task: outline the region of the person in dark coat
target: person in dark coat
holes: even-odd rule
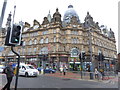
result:
[[[66,66],[63,66],[63,75],[65,76],[67,71],[66,68]]]
[[[5,89],[10,90],[10,85],[12,81],[14,75],[14,71],[12,67],[12,63],[10,62],[5,69],[4,72],[6,75],[7,80],[7,84],[1,89],[3,90],[7,90]]]

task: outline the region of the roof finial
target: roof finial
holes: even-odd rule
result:
[[[49,13],[50,15],[50,11],[49,9]]]
[[[73,5],[69,5],[68,8],[73,8]]]

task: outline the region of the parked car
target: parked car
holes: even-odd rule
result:
[[[51,68],[46,68],[48,69],[44,69],[44,73],[55,73],[57,71]]]
[[[55,73],[57,71],[51,68],[46,68],[45,70],[44,68],[44,73]],[[39,70],[37,71],[41,71],[42,68],[40,67],[36,68]]]
[[[0,73],[2,73],[5,67],[4,65],[0,65]]]
[[[28,77],[28,76],[38,76],[39,75],[39,71],[36,69],[32,65],[29,65],[29,64],[20,64],[20,67],[19,67],[19,75],[22,75]],[[15,72],[15,73],[17,73]],[[16,70],[15,70],[16,71]]]

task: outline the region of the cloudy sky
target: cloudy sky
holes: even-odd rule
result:
[[[13,14],[14,10],[14,5],[16,5],[16,9],[15,18],[14,20],[16,23],[22,20],[22,21],[30,23],[32,27],[33,21],[35,19],[37,19],[41,24],[43,20],[43,18],[49,13],[49,9],[52,16],[55,11],[57,7],[58,8],[60,13],[61,13],[63,19],[64,14],[68,7],[68,5],[72,4],[75,10],[79,16],[81,22],[84,22],[84,19],[87,13],[88,10],[89,12],[93,18],[93,19],[95,22],[99,22],[99,25],[105,25],[109,28],[113,28],[111,29],[115,32],[115,36],[118,43],[118,1],[120,0],[6,0],[8,1],[7,4],[6,8],[5,15],[3,23],[3,27],[4,27],[7,20],[8,15],[10,12],[10,10]],[[0,13],[2,9],[2,7],[4,0],[0,0]],[[117,45],[118,47],[118,44]]]

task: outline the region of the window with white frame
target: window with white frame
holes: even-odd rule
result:
[[[77,43],[79,43],[79,39],[77,37]]]
[[[45,43],[48,43],[48,36],[45,40]]]
[[[48,31],[44,31],[43,30],[42,35],[44,35],[48,34]]]
[[[56,37],[54,35],[54,42],[56,42]]]
[[[37,40],[35,38],[34,43],[35,44],[37,44]]]
[[[23,40],[23,46],[27,45],[26,44],[25,40],[24,42]]]
[[[47,47],[43,47],[42,49],[41,47],[39,54],[48,54],[48,48]]]
[[[39,28],[39,25],[36,25],[32,28],[35,29]]]
[[[38,52],[37,51],[37,48],[34,48],[34,53]]]
[[[31,54],[32,50],[31,48],[28,48],[28,54]]]
[[[71,39],[71,43],[74,43],[74,39],[72,37]]]
[[[64,43],[66,43],[66,39],[64,37],[63,42]]]
[[[40,40],[40,44],[41,44],[45,41],[44,40],[42,37]]]
[[[30,40],[29,43],[29,45],[32,45],[32,40]]]
[[[54,28],[53,33],[56,33],[56,30]]]

